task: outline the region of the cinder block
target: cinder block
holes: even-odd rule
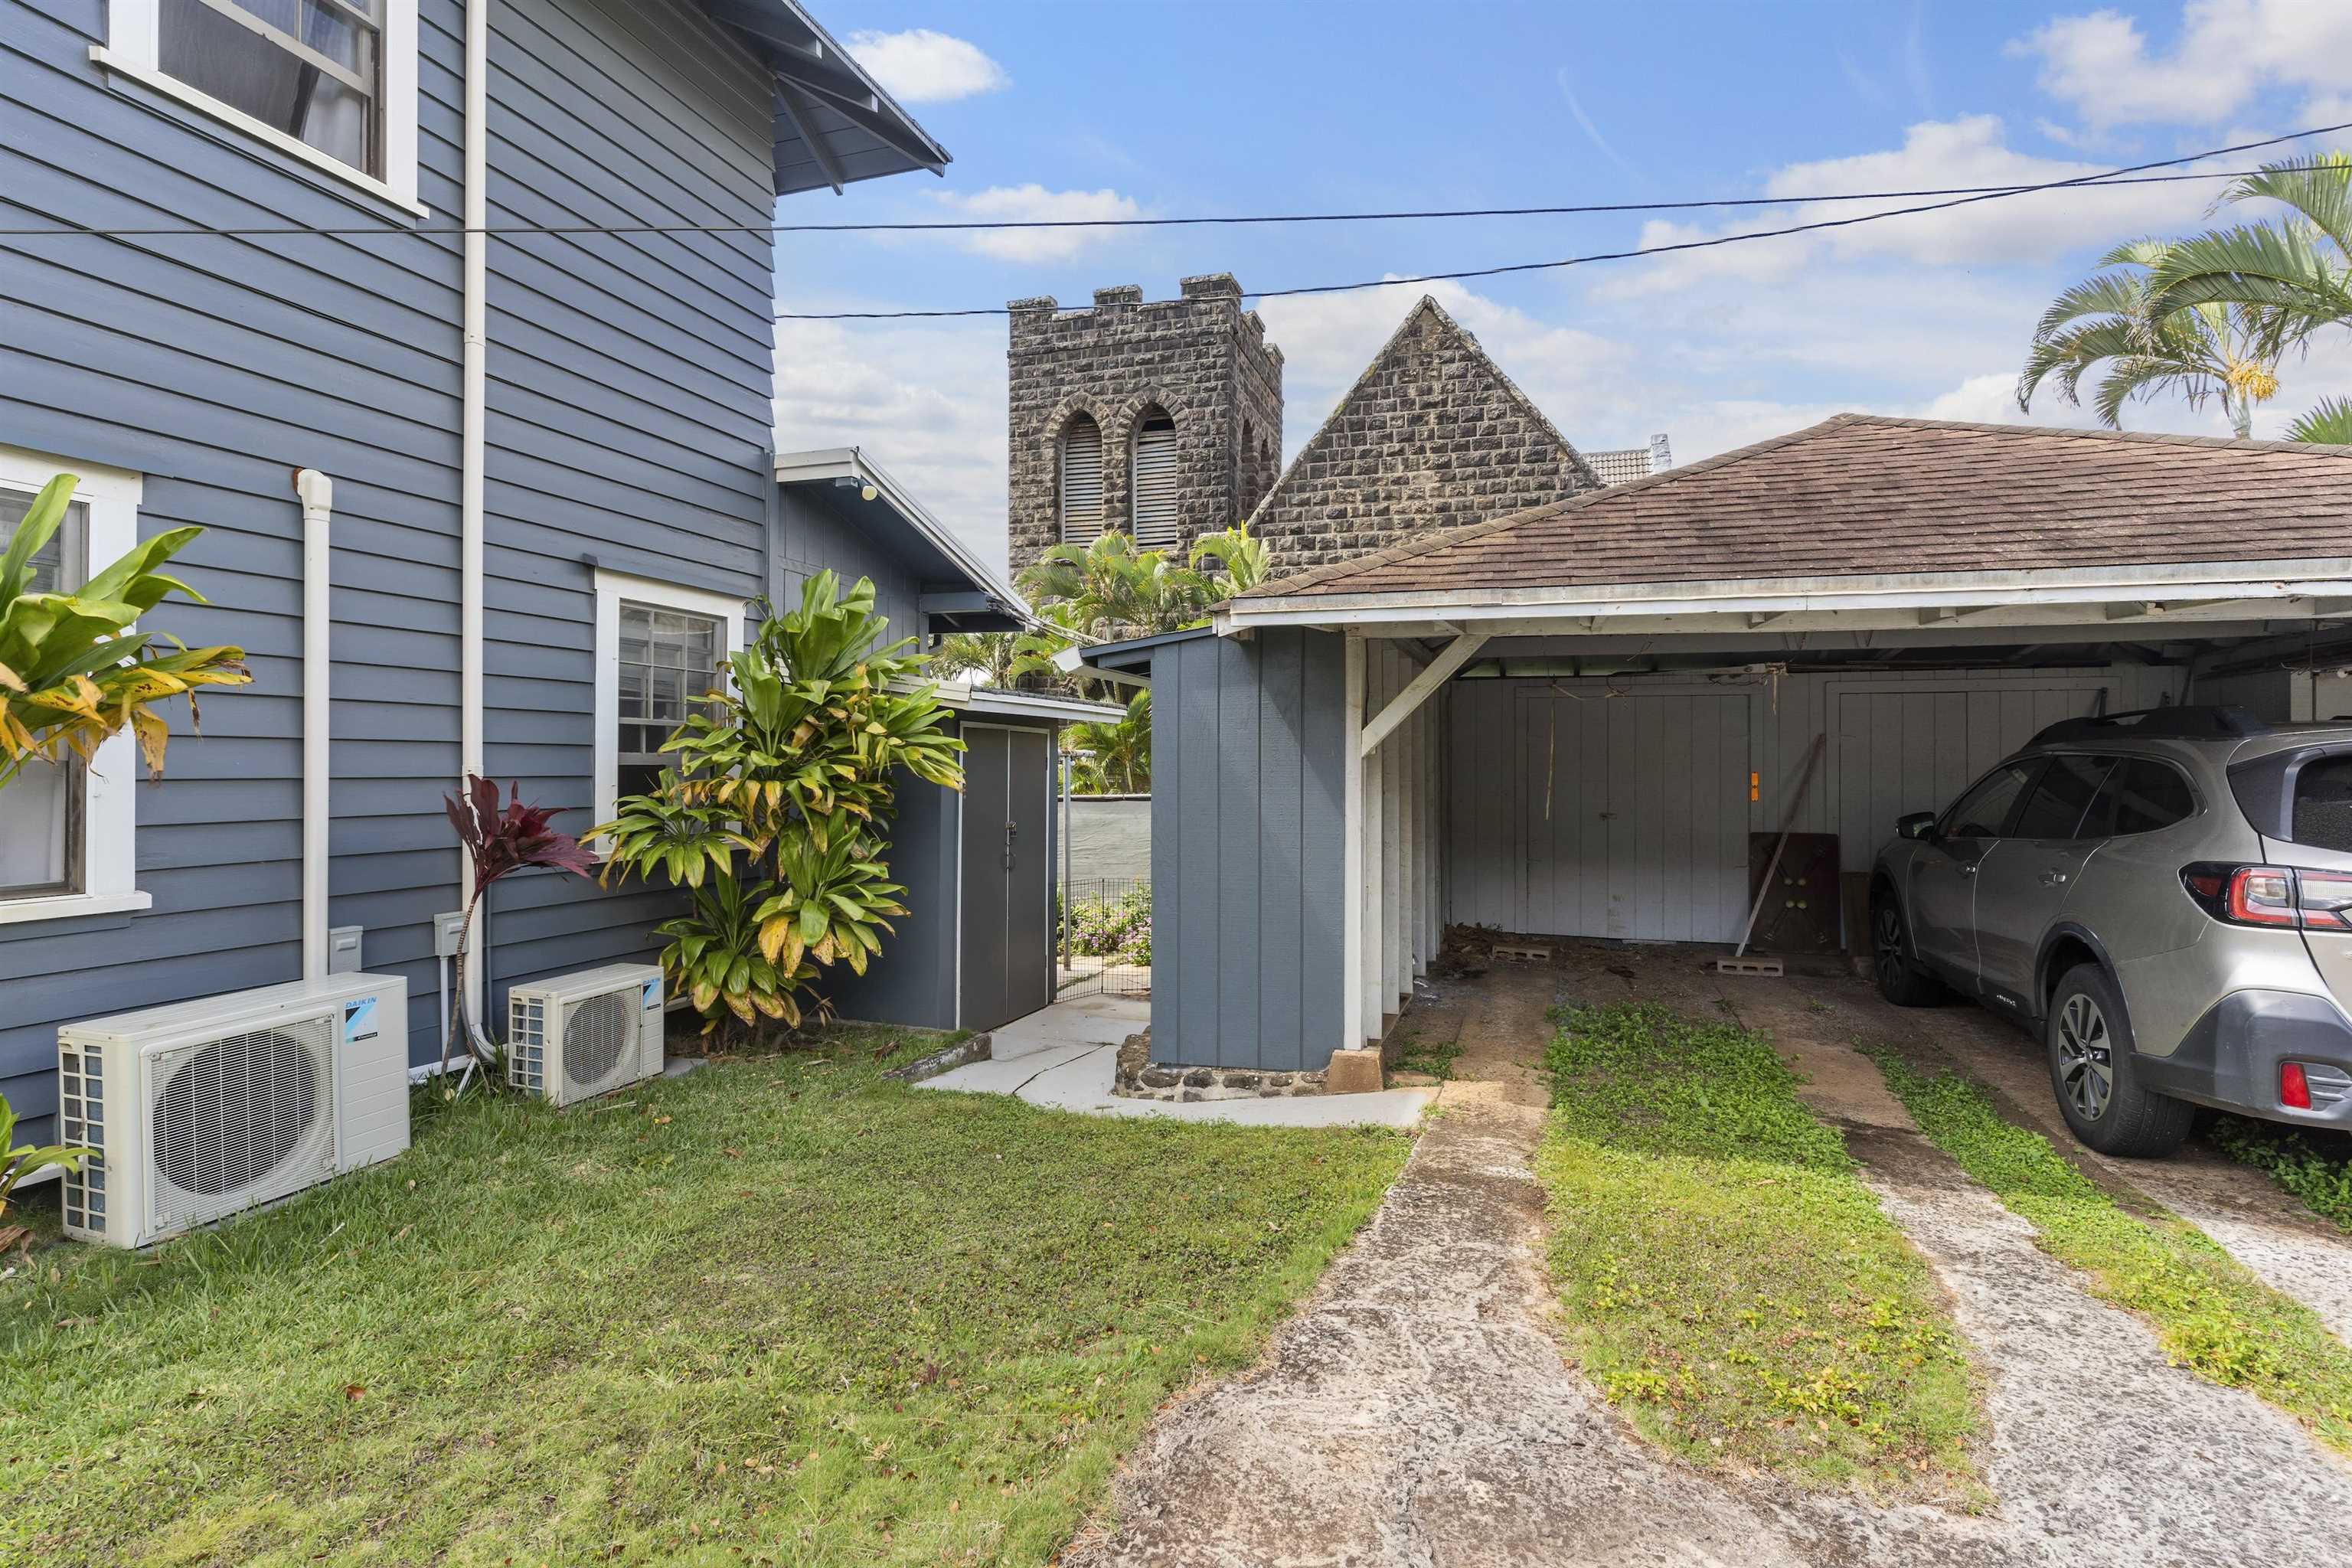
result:
[[[1337,1050],[1331,1057],[1326,1078],[1326,1091],[1331,1093],[1375,1092],[1383,1088],[1381,1053],[1375,1048]]]

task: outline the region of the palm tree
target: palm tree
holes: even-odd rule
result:
[[[1191,568],[1200,576],[1211,600],[1223,600],[1257,586],[1270,575],[1271,559],[1266,544],[1251,534],[1245,520],[1228,530],[1203,535],[1194,542],[1190,553]],[[1203,572],[1203,561],[1213,563],[1211,571]]]
[[[2323,444],[2352,445],[2352,399],[2327,396],[2291,424],[2287,431],[2287,438],[2295,441]]]
[[[1116,721],[1087,721],[1070,724],[1065,730],[1066,743],[1076,764],[1075,784],[1083,785],[1082,793],[1145,793],[1150,789],[1151,752],[1149,689],[1137,691],[1129,700],[1125,717]]]
[[[2170,392],[2180,393],[2193,408],[2217,397],[2240,438],[2250,435],[2253,408],[2278,390],[2274,368],[2280,351],[2265,342],[2263,313],[2245,304],[2211,300],[2164,310],[2157,307],[2154,279],[2175,248],[2175,243],[2145,237],[2115,247],[2098,264],[2119,269],[2101,273],[2063,292],[2041,318],[2017,390],[2019,406],[2025,410],[2042,382],[2052,377],[2069,404],[2081,405],[2081,383],[2099,366],[2106,367],[2094,395],[2094,407],[2103,424],[2119,429],[2124,405]]]
[[[2255,200],[2275,201],[2287,210],[2281,217],[2209,231],[2171,244],[2160,263],[2150,268],[2151,311],[2161,314],[2213,304],[2251,310],[2261,321],[2263,345],[2275,356],[2289,348],[2305,348],[2315,335],[2328,328],[2352,328],[2352,153],[2329,153],[2308,163],[2276,163],[2232,181],[2216,205]],[[2342,439],[2348,425],[2341,399],[2323,404],[2296,423],[2296,431],[2316,431],[2322,438]]]
[[[1202,578],[1158,552],[1138,552],[1127,533],[1111,530],[1085,545],[1064,543],[1048,548],[1021,576],[1022,590],[1043,613],[1058,605],[1065,613],[1052,617],[1080,638],[1104,638],[1177,630],[1204,621],[1212,597]]]

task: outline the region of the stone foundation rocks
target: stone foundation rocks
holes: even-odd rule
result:
[[[1149,1030],[1126,1037],[1118,1055],[1113,1092],[1122,1097],[1187,1103],[1223,1100],[1318,1095],[1326,1092],[1325,1072],[1280,1072],[1154,1063],[1150,1061]]]

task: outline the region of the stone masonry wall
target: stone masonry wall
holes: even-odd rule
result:
[[[1179,299],[1145,303],[1139,285],[1097,290],[1092,309],[1063,310],[1051,297],[1013,301],[1009,342],[1009,566],[1016,574],[1059,538],[1058,457],[1061,433],[1074,413],[1084,411],[1097,420],[1105,442],[1105,527],[1129,531],[1132,441],[1139,416],[1155,405],[1171,416],[1179,434],[1180,552],[1200,535],[1229,527],[1244,518],[1272,483],[1282,447],[1282,360],[1255,311],[1242,310],[1240,285],[1227,273],[1184,279]]]
[[[1117,1055],[1113,1092],[1121,1097],[1189,1103],[1218,1100],[1314,1096],[1327,1092],[1325,1071],[1277,1071],[1152,1063],[1150,1059],[1150,1031],[1129,1036]]]
[[[1475,522],[1572,496],[1601,482],[1582,458],[1466,332],[1431,300],[1424,299],[1295,460],[1250,521],[1254,531],[1269,545],[1277,574],[1360,556],[1421,532]]]

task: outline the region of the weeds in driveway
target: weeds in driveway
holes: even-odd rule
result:
[[[1456,1040],[1424,1041],[1417,1036],[1408,1036],[1397,1065],[1400,1071],[1425,1074],[1442,1082],[1451,1080],[1457,1062],[1465,1049]]]
[[[2352,1232],[2352,1138],[2342,1134],[2306,1131],[2277,1124],[2224,1115],[2212,1129],[2213,1141],[2234,1159],[2266,1171],[2280,1185],[2317,1214]]]
[[[1044,1563],[1069,1536],[1160,1403],[1195,1376],[1237,1369],[1377,1205],[1409,1148],[1400,1133],[1265,1129],[1045,1112],[1007,1098],[920,1091],[878,1081],[880,1070],[938,1045],[898,1031],[900,1042],[847,1031],[796,1054],[734,1060],[559,1112],[508,1098],[427,1100],[412,1152],[279,1208],[142,1255],[52,1247],[0,1295],[0,1562],[52,1565],[204,1563],[842,1564]]]
[[[2038,1133],[2007,1121],[1980,1086],[1954,1073],[1926,1074],[1893,1051],[1872,1053],[1926,1135],[2034,1228],[2042,1249],[2086,1275],[2093,1295],[2144,1316],[2172,1361],[2219,1384],[2247,1389],[2304,1421],[2334,1447],[2352,1453],[2352,1351],[2332,1336],[2311,1309],[2268,1287],[2200,1231],[2163,1212],[2142,1216],[2126,1209]]]
[[[1764,1037],[1726,1022],[1692,1022],[1659,1006],[1624,1003],[1565,1014],[1548,1054],[1555,1109],[1538,1167],[1549,1194],[1553,1269],[1563,1295],[1566,1337],[1585,1370],[1645,1435],[1698,1462],[1768,1468],[1807,1485],[1858,1485],[1883,1496],[1983,1500],[1969,1448],[1982,1428],[1961,1343],[1927,1267],[1878,1207],[1837,1134],[1796,1099],[1794,1078]]]

